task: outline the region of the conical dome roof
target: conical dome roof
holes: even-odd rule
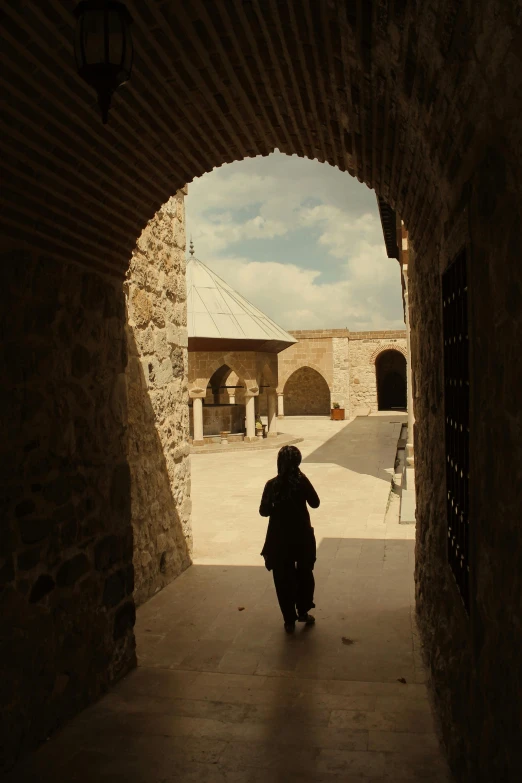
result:
[[[193,246],[191,241],[191,256],[187,263],[187,311],[189,350],[217,350],[225,347],[229,350],[250,350],[278,352],[296,342],[294,338],[253,305],[232,289],[229,285],[198,259],[193,256]]]

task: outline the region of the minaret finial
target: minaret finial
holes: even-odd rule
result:
[[[194,255],[194,247],[192,239],[192,235],[191,237],[190,242],[190,249],[189,251],[191,256],[193,257]]]

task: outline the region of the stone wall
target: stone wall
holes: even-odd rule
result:
[[[302,367],[294,372],[288,380],[284,388],[284,395],[285,415],[330,415],[330,391],[324,378],[316,371],[308,367]]]
[[[236,404],[232,405],[227,403],[218,404],[208,403],[203,404],[203,428],[205,436],[217,436],[224,431],[234,434],[243,434],[245,431],[245,419],[246,413],[244,404]],[[190,431],[190,437],[193,438],[193,408],[190,404],[189,409]]]
[[[368,332],[359,333],[350,333],[349,353],[350,373],[350,409],[351,415],[365,414],[378,411],[377,387],[375,361],[380,352],[391,349],[397,350],[406,355],[406,338],[405,331],[376,333]]]
[[[518,144],[517,157],[508,158],[509,138],[485,150],[464,192],[459,207],[445,222],[429,249],[417,253],[409,269],[414,387],[417,524],[416,562],[417,612],[431,674],[432,688],[446,745],[459,782],[519,781],[522,768],[522,747],[520,741],[522,686],[522,571],[520,564],[522,545],[521,510],[522,464],[522,364],[519,357],[522,337],[522,265],[518,262],[522,240],[522,161]],[[467,249],[470,347],[470,616],[466,614],[447,560],[447,545],[441,284],[440,275],[463,248]]]
[[[191,564],[192,539],[190,523],[187,360],[184,194],[181,190],[163,206],[146,226],[137,242],[127,276],[126,289],[127,294],[129,362],[127,372],[129,395],[129,459],[132,493],[132,521],[134,536],[135,601],[141,603],[171,581]]]
[[[331,397],[331,403],[335,402],[339,403],[340,407],[345,409],[345,415],[348,417],[351,405],[350,400],[350,384],[349,377],[350,373],[349,360],[349,340],[345,337],[332,337],[333,366],[333,385]]]
[[[286,384],[294,373],[304,367],[312,368],[322,375],[331,389],[331,402],[337,402],[346,409],[346,417],[378,410],[377,389],[375,370],[375,359],[378,353],[388,348],[399,350],[402,354],[406,354],[406,330],[396,330],[364,332],[351,332],[346,329],[326,330],[303,330],[290,332],[299,341],[278,355],[279,369],[279,393],[285,392],[285,413],[289,414],[286,397]]]
[[[333,358],[332,339],[330,331],[303,331],[293,331],[289,333],[299,341],[278,354],[278,373],[279,377],[278,392],[282,393],[289,378],[296,370],[306,366],[315,370],[323,376],[329,388],[333,389]],[[342,332],[346,334],[346,330],[337,330]]]
[[[127,350],[125,330],[125,302],[120,282],[48,256],[18,249],[3,240],[0,322],[2,375],[0,417],[1,506],[0,549],[0,613],[2,625],[0,644],[0,767],[51,735],[58,725],[100,695],[135,664],[131,507],[126,437],[127,407],[125,373]]]

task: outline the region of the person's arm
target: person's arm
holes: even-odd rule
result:
[[[301,472],[301,475],[304,481],[305,495],[307,503],[309,504],[311,508],[318,508],[320,504],[320,500],[318,495],[313,486],[307,477]]]
[[[271,482],[267,482],[264,489],[259,510],[260,515],[264,517],[269,517],[272,511],[273,507],[273,503],[271,486]]]

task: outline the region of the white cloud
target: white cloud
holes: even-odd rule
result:
[[[201,218],[197,221],[198,229],[194,236],[198,246],[198,253],[206,248],[212,248],[213,253],[227,248],[232,244],[249,239],[271,239],[278,236],[283,236],[288,230],[284,222],[267,219],[260,215],[248,220],[241,222],[234,218],[233,213],[229,212],[221,214],[218,220]]]
[[[286,329],[309,328],[338,328],[345,327],[356,330],[391,328],[404,328],[403,320],[382,307],[382,300],[397,283],[398,270],[390,264],[392,272],[375,286],[375,276],[364,271],[368,264],[368,259],[362,256],[353,259],[352,264],[360,270],[357,279],[343,280],[331,283],[318,283],[319,271],[299,268],[295,265],[275,262],[258,262],[236,257],[215,258],[211,265],[217,274],[232,285],[238,292]]]
[[[286,329],[347,327],[353,330],[392,328],[404,328],[399,268],[397,262],[387,258],[374,194],[347,175],[321,163],[275,154],[266,158],[249,159],[217,169],[190,184],[187,202],[187,228],[194,238],[197,256],[241,294]],[[298,229],[318,258],[305,266],[283,262],[288,253],[288,236]],[[258,260],[250,242],[247,257],[241,243],[253,240],[270,241],[271,261]],[[321,273],[326,270],[330,273],[326,278]]]

